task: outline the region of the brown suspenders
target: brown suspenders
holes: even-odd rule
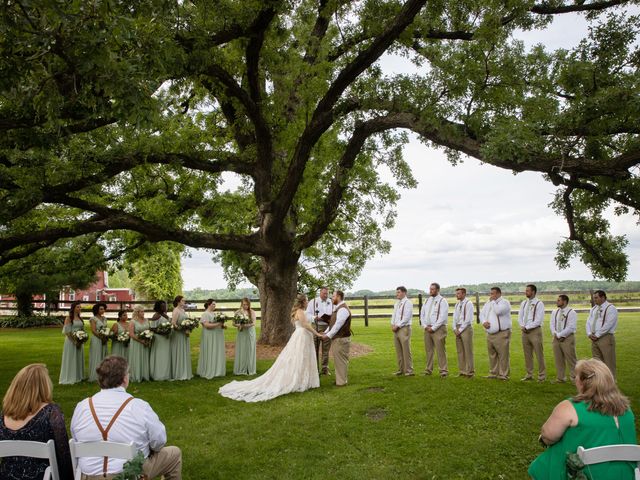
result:
[[[119,408],[114,415],[105,430],[99,420],[93,404],[92,397],[89,397],[89,404],[90,408],[94,421],[98,428],[101,434],[104,441],[108,441],[108,433],[110,429],[129,402],[133,400],[133,397],[129,397]],[[108,457],[105,456],[103,463],[103,476],[106,477],[108,468]]]

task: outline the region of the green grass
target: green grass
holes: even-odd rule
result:
[[[539,429],[556,403],[573,393],[573,386],[518,382],[524,373],[522,347],[517,333],[512,340],[512,382],[500,382],[480,378],[394,377],[395,356],[388,321],[374,320],[369,328],[356,324],[354,341],[372,346],[373,353],[351,361],[348,387],[339,389],[330,385],[334,377],[321,377],[321,389],[282,397],[265,403],[247,404],[221,398],[216,390],[234,377],[209,381],[195,378],[191,381],[132,384],[128,390],[135,395],[149,401],[167,427],[169,442],[183,449],[185,479],[269,478],[370,479],[406,478],[425,479],[525,479],[528,465],[541,450],[536,441]],[[16,371],[27,363],[46,362],[55,382],[58,377],[63,340],[59,327],[23,330],[0,330],[0,351],[2,355],[0,374],[0,391],[4,392]],[[634,411],[640,412],[640,374],[637,368],[637,346],[640,342],[640,314],[621,314],[617,336],[619,384],[623,392],[632,399]],[[69,422],[76,402],[98,390],[95,384],[82,383],[74,386],[55,386],[54,395]],[[488,367],[485,334],[475,325],[476,373],[480,376],[486,374]],[[416,372],[422,371],[425,359],[421,331],[414,329],[412,342]],[[454,336],[449,332],[447,343],[450,374],[457,373]],[[584,315],[580,315],[578,357],[589,356],[589,345],[583,334]],[[545,354],[549,378],[555,375],[549,335],[545,329]],[[197,330],[191,339],[195,372],[200,334]],[[258,372],[263,373],[272,361],[258,361]],[[228,360],[228,371],[232,371],[232,360]],[[229,328],[227,339],[234,339]]]

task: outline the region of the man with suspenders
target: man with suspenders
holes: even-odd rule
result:
[[[165,427],[147,402],[134,397],[125,391],[129,383],[128,364],[127,360],[118,356],[108,356],[97,367],[98,381],[102,390],[93,396],[78,402],[71,421],[71,435],[76,442],[87,442],[105,440],[121,443],[132,443],[145,457],[143,472],[147,478],[152,479],[163,475],[166,480],[181,480],[182,458],[180,448],[165,445],[167,440]],[[111,479],[123,470],[124,460],[105,457],[80,457],[78,463],[83,473],[83,480]]]
[[[586,328],[588,336],[592,342],[591,347],[593,357],[602,360],[609,368],[616,379],[616,363],[615,340],[614,336],[618,320],[618,312],[615,306],[608,302],[606,293],[601,290],[596,290],[593,295],[594,306],[591,310],[587,322]]]
[[[491,288],[489,300],[483,307],[480,314],[480,320],[487,334],[487,341],[490,369],[488,378],[504,380],[509,380],[510,368],[510,343],[512,323],[510,312],[510,302],[501,296],[501,289],[497,286]]]
[[[422,307],[420,314],[420,321],[421,325],[424,330],[424,339],[426,355],[426,365],[424,375],[431,375],[433,370],[434,349],[437,354],[440,376],[445,379],[448,375],[448,367],[446,353],[446,343],[448,312],[448,303],[446,299],[440,295],[440,286],[437,282],[430,285],[430,296],[426,302]]]
[[[556,381],[551,383],[562,383],[566,382],[565,369],[565,365],[569,366],[570,377],[571,383],[575,382],[575,367],[577,359],[575,341],[575,336],[577,321],[577,313],[572,309],[568,307],[569,299],[568,295],[560,294],[557,299],[557,308],[551,313],[550,322],[550,328],[552,336],[552,344],[556,369]]]
[[[394,304],[394,309],[391,320],[391,328],[394,335],[394,345],[396,352],[398,369],[394,374],[398,376],[402,375],[409,376],[414,376],[411,348],[411,330],[413,311],[413,304],[407,297],[407,290],[403,285],[396,288],[396,296],[398,301]]]
[[[474,307],[472,302],[466,298],[466,289],[462,287],[456,288],[456,297],[458,301],[454,307],[453,322],[453,328],[456,338],[456,346],[458,358],[459,376],[472,378],[475,373],[473,351],[473,325]]]
[[[328,287],[322,287],[318,297],[308,302],[307,313],[311,315],[314,321],[317,331],[321,333],[325,332],[329,328],[329,324],[333,311],[333,305],[332,300],[328,298]],[[318,358],[321,346],[322,348],[320,363],[320,373],[323,375],[330,375],[328,366],[329,364],[329,353],[331,346],[331,340],[318,337],[314,337],[316,356]]]
[[[543,345],[542,325],[544,318],[544,303],[537,298],[537,287],[532,284],[526,285],[525,294],[527,299],[522,302],[519,311],[518,320],[521,330],[522,342],[525,362],[526,374],[522,381],[529,381],[533,380],[533,373],[534,365],[533,356],[535,352],[538,363],[538,381],[544,381],[546,378],[546,368],[544,356]]]

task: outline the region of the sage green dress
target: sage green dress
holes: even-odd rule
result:
[[[135,382],[150,381],[150,348],[135,340],[131,339],[129,346],[129,373],[130,381]],[[133,320],[135,334],[137,335],[145,330],[149,329],[149,323],[146,319],[143,323]]]
[[[108,342],[103,344],[101,339],[91,333],[89,353],[89,382],[97,382],[98,378],[96,371],[96,369],[100,363],[108,354]],[[107,322],[106,318],[102,318],[95,316],[90,320],[96,320],[96,329],[98,330],[103,327],[107,327]]]
[[[256,374],[256,338],[255,325],[242,330],[238,330],[235,348],[234,371],[234,375],[252,375]]]
[[[174,330],[171,336],[170,342],[171,348],[172,376],[173,380],[188,380],[192,378],[192,369],[189,337],[182,330]],[[179,326],[187,317],[186,313],[181,309],[179,309],[179,315],[176,321]]]
[[[112,342],[112,348],[111,355],[115,355],[123,357],[128,360],[129,358],[129,344],[126,345],[113,339]],[[116,331],[118,335],[128,330],[129,329],[118,322]]]
[[[617,444],[636,444],[635,422],[633,413],[629,408],[623,416],[618,417],[619,427],[617,427],[613,417],[589,410],[586,402],[572,402],[578,417],[578,425],[567,429],[560,441],[551,446],[534,460],[528,470],[529,475],[536,480],[563,480],[567,479],[566,461],[567,453],[576,453],[578,446],[589,448]],[[634,465],[629,462],[605,462],[584,467],[583,473],[590,479],[605,480],[634,480]]]
[[[72,323],[64,326],[62,332],[65,336],[61,366],[59,378],[59,384],[74,384],[82,381],[84,377],[84,346],[77,347],[72,340],[68,338],[67,333],[71,333],[80,330],[84,330],[84,322],[81,320],[74,320]]]
[[[215,324],[213,312],[205,311],[200,320],[202,325],[201,344],[197,372],[198,375],[204,378],[209,379],[216,377],[224,377],[226,372],[226,362],[225,353],[224,334],[222,328],[204,328],[204,324]]]
[[[166,336],[155,333],[153,343],[151,347],[150,358],[150,375],[153,380],[160,381],[172,379],[171,360],[171,336],[175,334],[173,332]],[[150,325],[155,328],[159,323],[170,322],[170,319],[161,316],[158,320],[151,320]]]

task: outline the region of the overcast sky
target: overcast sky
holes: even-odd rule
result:
[[[517,175],[466,157],[464,163],[454,167],[447,161],[442,152],[429,149],[413,138],[405,150],[405,156],[419,185],[416,189],[401,191],[402,197],[398,204],[396,226],[384,235],[393,245],[390,253],[370,260],[360,276],[349,290],[368,289],[376,291],[392,289],[399,285],[423,289],[434,280],[445,286],[489,282],[558,280],[563,279],[592,279],[590,271],[576,260],[570,269],[559,271],[554,262],[555,246],[569,232],[566,223],[549,208],[555,188],[538,173],[522,173]],[[519,36],[529,45],[542,42],[549,48],[572,48],[586,32],[586,22],[576,15],[566,15],[556,19],[545,32],[525,33]],[[226,287],[221,268],[213,263],[208,252],[191,250],[192,257],[183,259],[184,289]],[[626,234],[629,241],[627,252],[630,258],[629,280],[638,280],[637,267],[640,261],[640,230],[632,216],[618,217],[609,215],[613,234]],[[408,71],[413,67],[396,58],[384,58],[383,67],[390,72]]]

